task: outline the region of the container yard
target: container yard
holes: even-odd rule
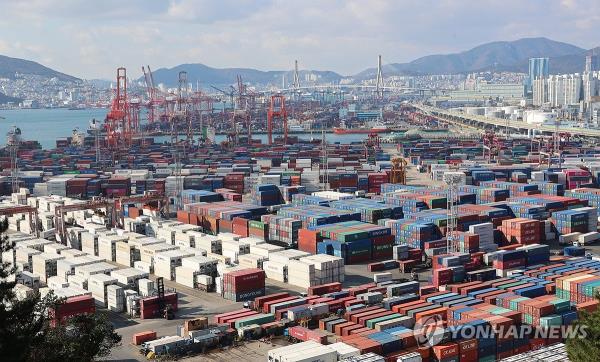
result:
[[[253,360],[282,361],[514,361],[564,355],[563,337],[540,337],[533,332],[515,337],[502,335],[503,328],[529,326],[541,329],[571,325],[585,312],[599,308],[594,294],[600,290],[599,221],[600,196],[595,149],[582,141],[566,141],[559,165],[539,162],[540,145],[518,137],[497,142],[494,157],[487,156],[483,141],[468,137],[402,139],[387,144],[374,134],[362,142],[346,143],[294,140],[236,145],[205,143],[202,147],[186,146],[185,153],[172,151],[176,145],[132,138],[129,158],[116,154],[112,163],[96,161],[92,142],[78,148],[61,141],[54,150],[19,150],[17,179],[7,175],[0,177],[0,213],[8,220],[10,240],[15,243],[15,251],[2,254],[2,259],[18,267],[16,294],[23,298],[37,291],[65,297],[65,303],[51,313],[53,324],[82,313],[106,313],[126,342],[112,353],[118,359],[165,356],[193,356],[231,360],[251,356]],[[479,328],[491,331],[483,338],[469,338],[466,329]],[[419,111],[400,105],[398,114],[408,121]],[[430,326],[441,332],[438,340],[424,344]]]

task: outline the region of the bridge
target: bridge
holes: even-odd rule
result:
[[[556,125],[547,125],[529,124],[525,122],[512,120],[479,116],[480,115],[472,115],[419,104],[413,104],[413,106],[426,113],[452,123],[461,124],[482,129],[503,130],[507,128],[518,133],[531,134],[542,134],[551,135],[557,131]],[[591,129],[570,127],[559,125],[558,132],[563,133],[568,133],[573,136],[587,137],[592,138],[600,138],[600,129]]]
[[[324,92],[343,93],[346,91],[357,91],[368,92],[377,94],[378,98],[383,98],[383,93],[393,93],[408,96],[415,96],[419,97],[443,95],[450,91],[449,89],[435,89],[411,87],[386,86],[384,81],[382,69],[382,58],[379,54],[377,63],[376,82],[374,85],[354,84],[328,84],[303,86],[300,82],[300,78],[297,59],[295,62],[295,66],[293,70],[293,83],[287,87],[281,88],[274,87],[266,90],[256,91],[255,94],[269,95],[274,93],[283,94],[300,94],[304,92]]]
[[[356,91],[375,93],[379,92],[386,93],[392,93],[401,95],[427,97],[428,96],[436,96],[441,94],[445,94],[448,90],[408,87],[386,86],[378,87],[374,85],[348,84],[332,84],[328,85],[317,85],[282,88],[274,88],[267,90],[255,91],[259,94],[300,94],[306,92],[314,92],[319,93],[323,92],[336,93],[342,93]]]

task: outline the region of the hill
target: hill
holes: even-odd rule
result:
[[[419,58],[407,63],[394,63],[383,65],[384,76],[401,75],[451,74],[492,70],[505,71],[528,72],[528,60],[532,57],[550,57],[550,73],[565,73],[582,72],[585,61],[585,54],[591,51],[566,43],[541,37],[539,38],[525,38],[513,41],[499,41],[487,43],[459,53],[430,55]],[[291,81],[294,74],[290,71],[264,71],[248,68],[215,68],[199,63],[177,65],[172,68],[161,68],[153,72],[155,84],[162,83],[169,87],[176,87],[179,71],[188,71],[188,82],[194,85],[198,81],[202,88],[207,88],[211,85],[225,88],[235,83],[236,75],[241,75],[245,83],[262,86],[273,85],[280,87],[284,75],[288,85]],[[317,75],[319,83],[336,83],[346,77],[331,71],[300,70],[301,83],[305,83],[304,78],[306,74],[311,73]],[[357,81],[374,78],[376,74],[376,68],[369,68],[350,77]],[[143,81],[143,77],[138,80]]]
[[[5,104],[11,102],[15,104],[16,104],[22,101],[22,99],[9,96],[6,95],[2,93],[0,93],[0,104]]]
[[[81,80],[77,78],[54,70],[44,66],[36,62],[22,59],[9,57],[0,55],[0,77],[14,79],[16,73],[36,75],[43,76],[49,78],[57,77],[59,80],[76,82]]]
[[[550,72],[574,72],[583,70],[584,57],[586,50],[573,45],[544,38],[525,38],[514,41],[499,41],[484,44],[463,52],[451,54],[442,54],[425,56],[407,63],[394,63],[383,66],[384,75],[419,74],[442,74],[461,73],[494,69],[526,72],[528,68],[528,59],[532,57],[550,57]],[[354,76],[358,79],[365,79],[374,77],[376,69],[370,68]]]
[[[170,68],[161,68],[153,71],[154,83],[158,84],[162,83],[171,87],[176,87],[178,80],[178,75],[180,71],[186,71],[188,82],[195,86],[197,80],[203,88],[213,85],[220,87],[230,85],[235,83],[237,75],[241,75],[244,82],[251,85],[275,85],[280,86],[282,83],[282,77],[285,76],[287,82],[291,82],[293,75],[292,71],[263,71],[247,68],[215,68],[199,63],[183,64]],[[311,71],[301,70],[300,75],[301,79],[304,79],[304,75],[310,73],[316,74],[320,82],[337,82],[343,77],[335,72],[327,71]],[[138,80],[143,81],[143,77]]]

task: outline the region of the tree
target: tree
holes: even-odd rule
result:
[[[598,308],[592,312],[581,311],[579,318],[573,325],[576,326],[584,327],[587,334],[584,339],[579,336],[570,336],[566,342],[566,348],[569,359],[573,362],[596,362],[600,361],[600,308]],[[600,300],[600,295],[596,294],[596,299]]]
[[[108,321],[105,314],[96,313],[79,315],[70,318],[66,324],[50,329],[44,341],[43,348],[37,350],[33,359],[41,361],[92,361],[98,357],[104,357],[109,355],[112,348],[121,342],[121,336],[114,331],[114,327]]]
[[[120,343],[121,337],[116,333],[104,314],[80,315],[69,318],[65,323],[52,327],[48,318],[48,309],[56,306],[64,301],[56,299],[51,293],[42,299],[38,292],[24,299],[17,298],[14,289],[16,268],[3,257],[0,268],[0,361],[91,361],[95,358],[108,355],[113,347]],[[9,223],[5,220],[0,225],[0,252],[4,255],[12,255],[15,245],[4,235]]]
[[[19,361],[27,360],[32,348],[45,339],[45,312],[49,299],[41,299],[39,295],[19,301],[13,289],[16,284],[14,277],[16,270],[12,263],[4,261],[0,264],[0,355],[4,360]],[[14,246],[4,234],[8,227],[6,218],[0,225],[0,251],[3,255],[12,253]]]

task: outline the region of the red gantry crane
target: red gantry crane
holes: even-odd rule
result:
[[[109,111],[105,119],[106,135],[106,143],[109,148],[114,150],[120,147],[130,146],[132,137],[132,126],[130,108],[130,103],[127,97],[127,81],[126,70],[123,66],[117,69],[117,80],[115,94]]]
[[[283,124],[284,144],[287,144],[288,138],[287,112],[285,104],[285,97],[280,94],[276,95],[272,95],[270,99],[270,103],[267,115],[268,144],[271,145],[272,143],[273,121],[274,117],[280,118]]]

